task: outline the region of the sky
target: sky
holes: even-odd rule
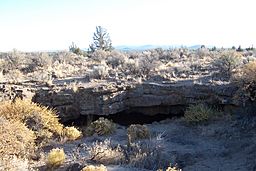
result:
[[[256,0],[0,0],[0,51],[10,51],[14,48],[23,51],[60,50],[68,49],[72,42],[82,49],[87,49],[92,40],[93,35],[96,26],[101,26],[107,29],[114,46],[125,45],[181,45],[188,46],[201,44],[208,45],[214,45],[218,47],[228,47],[241,45],[243,47],[256,46]]]

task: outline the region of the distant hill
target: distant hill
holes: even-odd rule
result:
[[[151,49],[161,48],[165,49],[174,48],[187,47],[189,49],[197,49],[201,47],[201,45],[186,46],[182,45],[148,45],[134,46],[130,46],[122,45],[120,46],[116,46],[113,48],[123,51],[130,51],[134,50],[141,51]],[[214,46],[207,46],[205,47],[211,48]]]
[[[129,46],[124,45],[120,46],[115,46],[116,49],[126,51],[136,50],[141,51],[151,49],[160,48],[167,49],[172,48],[179,47],[181,46],[166,45],[149,45],[133,46]]]

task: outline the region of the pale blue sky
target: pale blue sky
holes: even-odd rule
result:
[[[8,51],[14,48],[24,51],[47,50],[58,50],[67,49],[73,40],[80,48],[87,48],[92,39],[93,32],[95,31],[95,26],[100,25],[107,28],[113,42],[113,46],[124,45],[143,45],[147,44],[162,45],[188,45],[201,44],[231,47],[233,45],[251,46],[252,44],[256,47],[256,2],[252,0],[155,0],[0,0],[0,51]]]

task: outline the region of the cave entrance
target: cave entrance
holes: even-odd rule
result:
[[[186,108],[187,107],[182,105],[179,105],[175,106],[160,106],[142,107],[130,108],[132,109],[125,110],[115,114],[107,115],[104,116],[100,115],[91,115],[81,116],[77,119],[68,121],[68,122],[63,123],[64,125],[69,126],[85,126],[89,123],[96,120],[101,117],[103,117],[111,120],[116,123],[124,126],[128,126],[132,124],[150,124],[154,122],[158,122],[166,119],[170,119],[174,117],[180,117],[184,116],[184,112]]]
[[[159,106],[143,107],[139,107],[130,109],[114,114],[106,116],[106,118],[113,120],[112,121],[121,125],[127,126],[133,124],[150,124],[154,122],[158,122],[166,119],[170,119],[174,117],[180,117],[184,116],[184,113],[186,106],[178,105],[176,106]]]
[[[148,115],[146,115],[142,113],[135,112],[127,114],[123,114],[121,111],[120,113],[112,115],[105,117],[111,120],[115,123],[117,123],[124,126],[128,126],[132,124],[150,124],[154,122],[158,122],[166,119],[174,117],[174,116],[163,114],[157,114],[152,116]]]

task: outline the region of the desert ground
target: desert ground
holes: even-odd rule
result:
[[[117,50],[107,51],[99,50],[89,54],[77,54],[65,51],[61,52],[21,52],[16,50],[6,53],[0,53],[0,64],[1,68],[0,77],[1,102],[0,107],[0,155],[0,170],[59,170],[63,171],[90,170],[179,170],[190,171],[231,170],[252,171],[256,170],[256,123],[255,110],[256,52],[254,48],[244,50],[207,48],[203,46],[198,49],[179,48],[169,49],[153,49],[142,51],[121,52]]]

